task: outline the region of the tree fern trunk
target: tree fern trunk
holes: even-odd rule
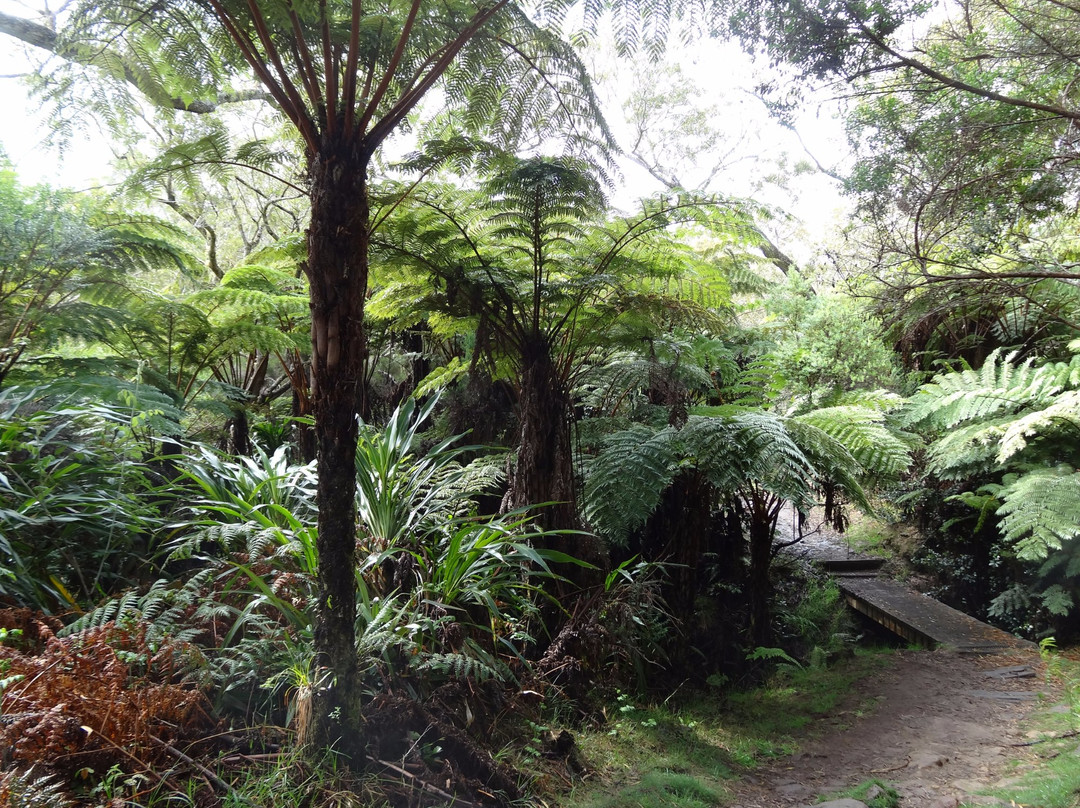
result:
[[[313,740],[320,746],[335,745],[347,754],[357,752],[359,743],[360,697],[355,646],[355,457],[358,432],[357,413],[362,409],[364,368],[367,355],[363,325],[364,303],[368,273],[369,217],[366,177],[369,156],[358,142],[337,142],[325,136],[319,153],[309,156],[311,220],[307,236],[308,255],[305,270],[309,280],[312,321],[312,394],[317,448],[318,560],[319,597],[315,634],[317,673],[328,678],[315,689]]]
[[[751,648],[769,645],[771,640],[771,608],[772,588],[770,578],[770,571],[773,554],[772,549],[775,528],[780,504],[773,501],[774,497],[758,492],[749,495],[747,504],[749,555],[750,560],[747,579],[747,599],[748,603],[750,643]]]
[[[248,414],[245,407],[241,406],[235,410],[233,415],[225,422],[225,450],[235,456],[251,457],[252,451]]]
[[[517,458],[509,492],[509,503],[513,509],[546,502],[557,503],[539,511],[538,520],[547,529],[572,529],[578,526],[569,427],[569,400],[546,346],[533,346],[532,356],[526,356],[520,379],[518,411],[520,433]]]
[[[645,561],[659,561],[669,564],[668,581],[663,590],[664,597],[671,615],[688,630],[694,624],[695,606],[700,584],[701,557],[709,529],[714,499],[714,491],[703,474],[696,470],[686,470],[678,474],[664,493],[659,505],[647,522],[643,531],[641,554]]]
[[[517,458],[506,499],[510,508],[524,508],[547,502],[554,503],[538,511],[537,521],[544,528],[550,530],[572,530],[581,527],[577,512],[570,425],[570,399],[546,344],[538,341],[524,350],[518,402],[519,437]],[[599,565],[601,554],[598,541],[578,534],[549,536],[547,547]],[[581,586],[587,582],[580,568],[559,570]]]

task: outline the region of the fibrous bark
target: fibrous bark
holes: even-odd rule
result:
[[[359,752],[347,746],[359,743],[360,707],[354,630],[356,601],[355,559],[355,506],[357,413],[362,410],[364,369],[367,352],[362,324],[368,271],[369,206],[365,179],[370,155],[359,138],[335,140],[327,138],[309,159],[312,212],[305,271],[309,280],[312,321],[312,394],[316,427],[318,484],[318,572],[319,594],[315,634],[316,664],[321,678],[315,694],[315,741],[321,745],[338,741],[346,754]]]

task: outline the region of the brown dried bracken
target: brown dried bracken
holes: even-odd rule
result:
[[[59,640],[43,623],[38,625],[43,648],[35,655],[0,646],[0,660],[8,676],[23,676],[5,690],[0,707],[0,748],[5,749],[5,763],[20,768],[44,760],[54,770],[69,775],[87,766],[103,772],[116,763],[125,769],[144,768],[168,756],[157,738],[170,743],[180,742],[212,724],[203,692],[183,679],[191,656],[184,644],[166,640],[158,644],[149,642],[145,626],[126,628],[110,623]]]

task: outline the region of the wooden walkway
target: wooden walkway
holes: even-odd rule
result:
[[[873,577],[845,577],[838,578],[837,582],[849,605],[910,642],[927,647],[945,647],[961,653],[991,654],[1024,647],[1033,647],[1031,643],[981,621],[930,597],[920,594],[897,582]]]
[[[930,648],[944,647],[961,653],[980,654],[993,654],[1021,648],[1033,648],[1033,644],[979,620],[895,581],[876,577],[882,560],[850,553],[843,556],[821,555],[812,552],[807,555],[833,574],[849,605],[910,642]]]

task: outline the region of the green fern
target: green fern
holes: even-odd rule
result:
[[[1006,478],[1001,497],[999,528],[1005,540],[1014,545],[1017,557],[1026,560],[1043,560],[1050,551],[1061,549],[1064,544],[1080,536],[1080,472],[1070,467],[1060,467],[1035,469],[1021,475]]]
[[[936,376],[932,382],[922,387],[910,400],[903,413],[907,425],[943,429],[1003,414],[1014,413],[1026,407],[1048,405],[1065,386],[1073,386],[1080,364],[1080,359],[1074,359],[1070,364],[1054,363],[1036,367],[1030,359],[1019,365],[1014,363],[1015,353],[1002,358],[995,350],[979,370],[968,368],[961,371]]]
[[[36,774],[34,765],[25,770],[13,768],[6,771],[0,771],[0,797],[5,808],[72,808],[75,804],[60,778],[50,774]]]
[[[728,410],[717,408],[714,416],[692,415],[681,433],[687,452],[719,491],[731,494],[750,484],[756,484],[782,499],[790,500],[805,508],[809,506],[810,481],[814,479],[815,471],[807,455],[794,440],[783,419],[765,411]],[[706,411],[700,407],[696,412]]]
[[[910,454],[912,446],[918,442],[917,436],[902,433],[888,425],[885,410],[852,404],[820,409],[795,417],[792,421],[814,426],[837,441],[851,456],[858,465],[858,475],[865,479],[894,479],[907,469],[911,461]],[[882,406],[887,406],[887,397],[876,400]]]
[[[188,624],[188,616],[201,601],[210,588],[214,570],[208,569],[195,573],[182,583],[161,579],[155,581],[144,594],[134,589],[107,601],[91,611],[84,614],[58,632],[59,636],[69,636],[91,629],[99,628],[108,623],[125,624],[145,624],[156,638],[168,636],[184,642],[194,642],[201,631],[201,627]]]
[[[817,487],[827,481],[839,485],[860,508],[871,509],[863,488],[863,482],[896,478],[909,464],[911,438],[891,430],[881,411],[847,405],[788,419],[763,411],[751,411],[736,407],[696,408],[684,427],[655,429],[642,424],[632,425],[601,440],[599,455],[587,465],[583,507],[590,524],[616,542],[645,522],[680,468],[691,467],[700,470],[719,494],[733,497],[754,488],[804,509],[811,507]]]
[[[434,674],[455,679],[471,678],[477,681],[494,680],[502,682],[513,681],[513,677],[508,667],[493,658],[483,660],[474,655],[468,655],[456,653],[421,654],[413,664],[413,669],[419,673]]]
[[[1075,432],[1080,425],[1080,390],[1066,390],[1058,395],[1047,406],[1025,414],[1007,423],[998,440],[997,462],[1002,465],[1026,449],[1032,438],[1048,436],[1061,431]]]
[[[588,464],[583,500],[584,513],[589,525],[615,542],[623,542],[628,533],[643,524],[656,507],[664,490],[674,477],[680,460],[675,430],[666,428],[658,432],[644,425],[634,425],[603,440],[601,453]]]

